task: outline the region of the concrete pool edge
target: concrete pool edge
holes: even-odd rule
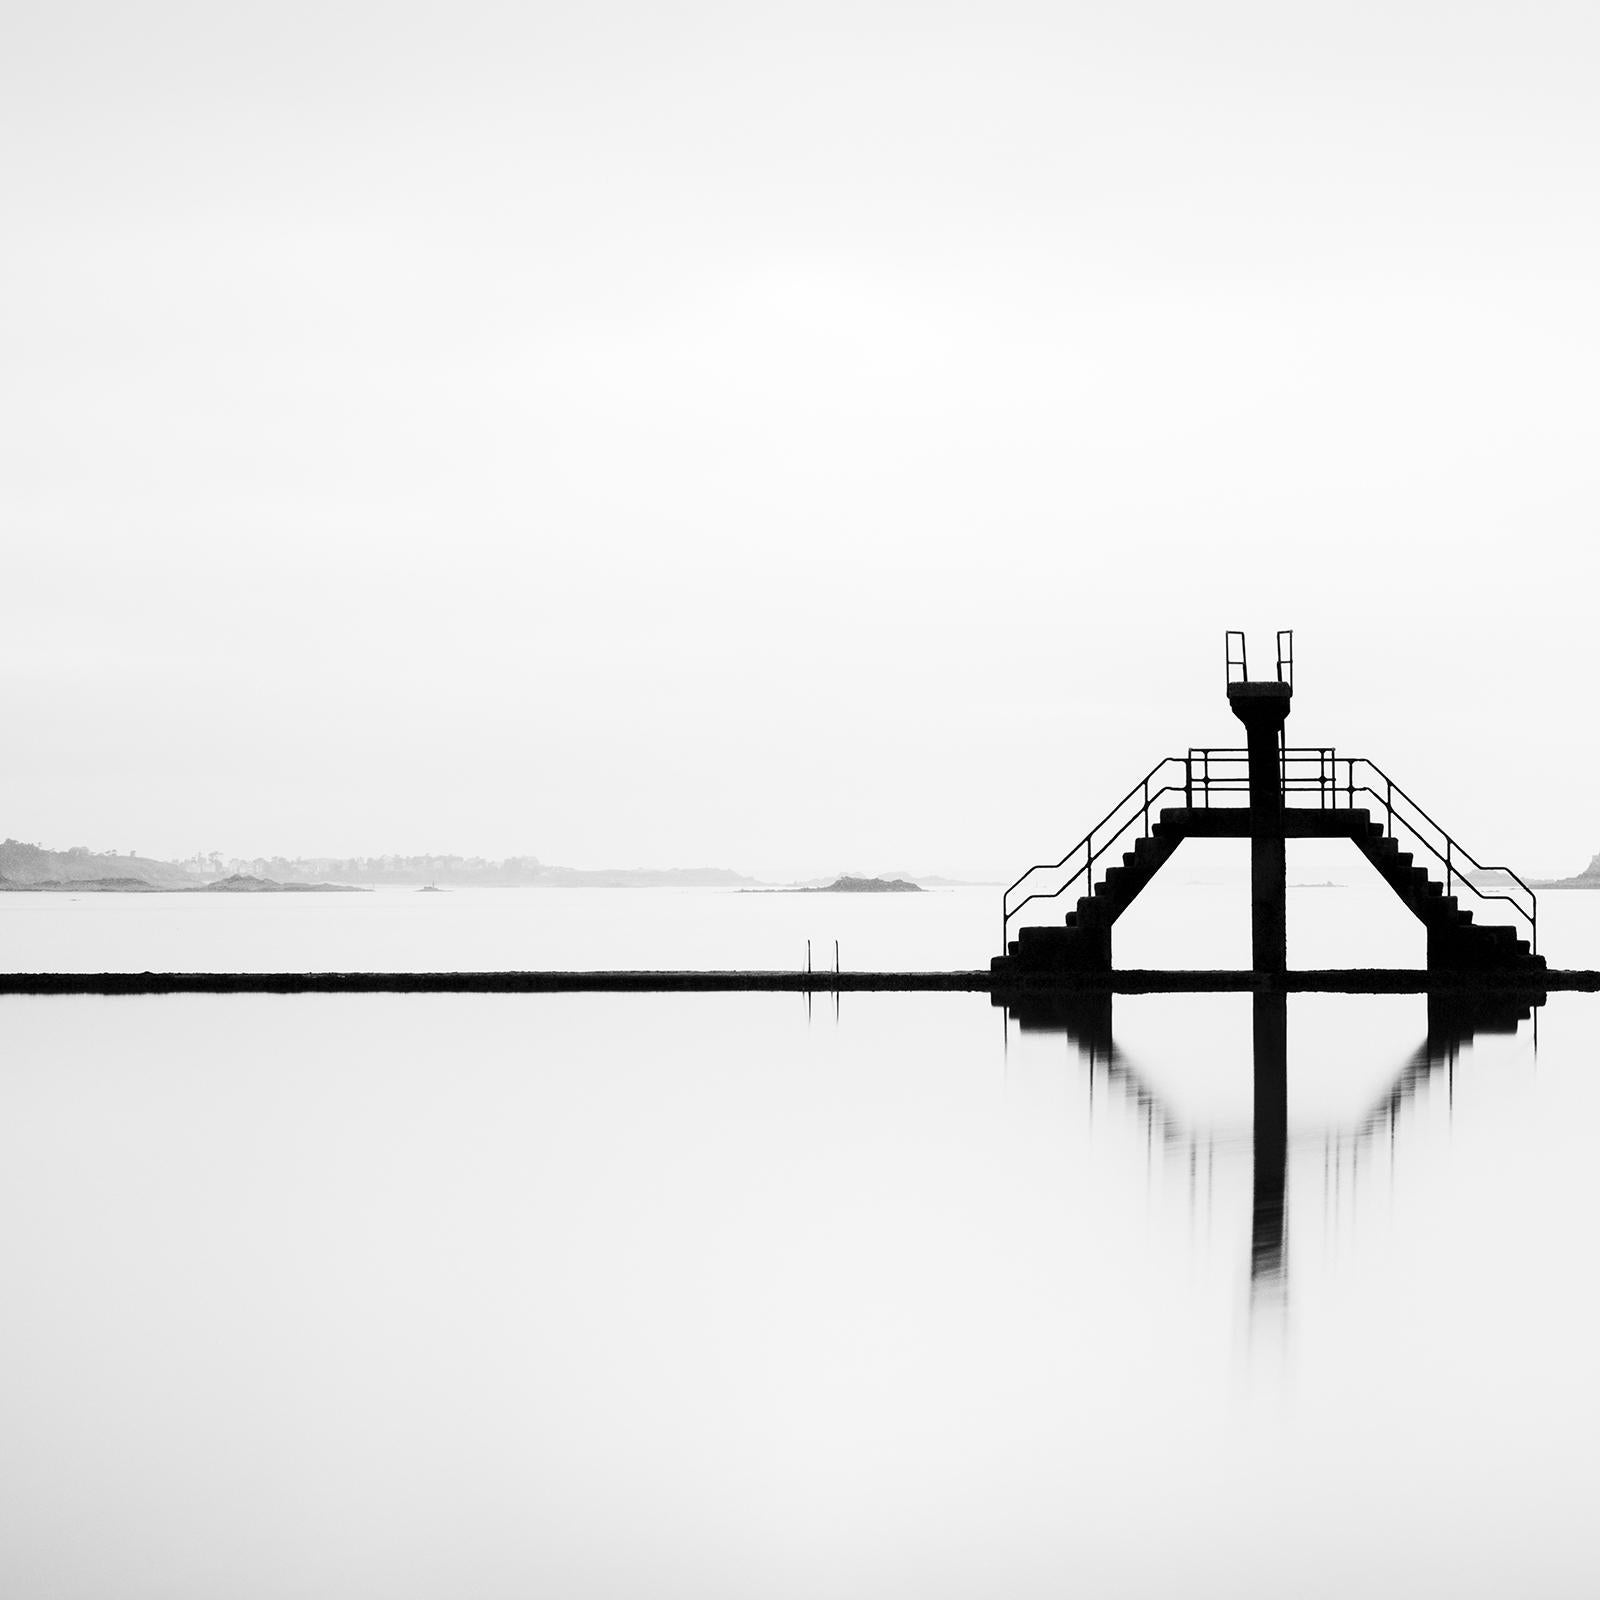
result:
[[[831,972],[753,971],[606,971],[145,973],[0,973],[0,994],[359,993],[485,993],[982,992],[991,994],[1085,992],[1136,993],[1258,991],[1374,993],[1493,993],[1600,992],[1600,971],[1552,970],[1534,974],[1444,973],[1407,969],[1327,969],[1289,972],[1281,978],[1240,970],[1138,970],[1027,981],[997,981],[989,971]]]

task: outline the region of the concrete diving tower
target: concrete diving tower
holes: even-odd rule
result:
[[[1227,700],[1245,730],[1245,747],[1196,747],[1158,762],[1060,861],[1032,866],[1003,895],[1003,951],[990,965],[997,985],[1112,973],[1112,930],[1117,920],[1187,837],[1237,837],[1251,842],[1251,971],[1271,983],[1287,972],[1286,841],[1290,838],[1349,838],[1426,930],[1429,973],[1468,972],[1534,976],[1547,968],[1537,949],[1537,897],[1515,872],[1479,862],[1382,769],[1365,757],[1340,756],[1332,746],[1289,747],[1284,732],[1293,697],[1293,634],[1279,632],[1276,674],[1268,680],[1249,677],[1243,633],[1227,634]],[[1481,923],[1460,903],[1464,896],[1510,921]]]

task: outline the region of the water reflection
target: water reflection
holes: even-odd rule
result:
[[[1,1594],[123,1595],[131,1572],[169,1600],[316,1595],[431,1600],[440,1592],[590,1596],[1014,1595],[1480,1597],[1600,1593],[1592,1538],[1600,1294],[1588,1265],[1600,1193],[1600,1007],[1561,995],[1543,1017],[1536,1079],[1514,1017],[1398,996],[1289,996],[1282,1175],[1255,1156],[1255,1013],[1243,994],[1092,997],[1011,1028],[1008,1078],[994,1010],[970,994],[853,995],[847,1024],[788,995],[434,995],[5,1000],[0,1083],[0,1265],[9,1299],[0,1339]]]
[[[1264,1284],[1281,1287],[1285,1279],[1286,1223],[1285,1192],[1288,1148],[1287,1047],[1287,996],[1280,992],[1254,994],[1252,1022],[1254,1091],[1252,1221],[1250,1276],[1253,1290],[1259,1290]]]
[[[1462,1050],[1481,1035],[1514,1035],[1545,1001],[1544,993],[1466,992],[1419,995],[1427,1013],[1423,1040],[1381,1074],[1382,1091],[1357,1114],[1323,1130],[1310,1146],[1320,1153],[1325,1202],[1337,1206],[1348,1173],[1351,1183],[1359,1170],[1364,1148],[1383,1138],[1392,1156],[1400,1114],[1431,1079],[1442,1077],[1453,1110],[1455,1069]],[[1287,1306],[1289,1269],[1290,1067],[1289,995],[1279,990],[1251,994],[1250,1226],[1247,1276],[1253,1314]],[[1187,1147],[1189,1210],[1196,1212],[1200,1174],[1205,1173],[1208,1197],[1215,1154],[1215,1133],[1203,1135],[1154,1085],[1157,1073],[1140,1065],[1117,1038],[1112,993],[1039,993],[995,996],[1022,1033],[1065,1033],[1087,1068],[1091,1110],[1097,1086],[1115,1088],[1134,1107],[1144,1127],[1147,1147]]]

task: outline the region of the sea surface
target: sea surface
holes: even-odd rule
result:
[[[1010,1016],[982,994],[0,997],[0,1594],[68,1600],[428,1600],[449,1597],[725,1597],[1582,1596],[1600,1592],[1600,1291],[1593,1265],[1600,1220],[1600,995],[1555,994],[1533,1015],[1446,1012],[1419,995],[1291,995],[1278,1015],[1247,994],[1129,996],[1059,1016]],[[0,958],[14,969],[789,966],[839,936],[844,966],[980,966],[998,940],[993,891],[897,897],[743,896],[711,891],[514,891],[275,898],[0,896]],[[1128,928],[1118,961],[1235,965],[1239,883],[1173,883],[1160,926]],[[1421,959],[1360,885],[1293,892],[1293,959]],[[1600,966],[1600,896],[1545,896],[1542,944],[1556,966]],[[1286,1104],[1275,1136],[1259,1137],[1261,1070],[1278,1039]]]

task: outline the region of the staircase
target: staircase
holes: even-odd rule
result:
[[[1508,868],[1483,868],[1377,767],[1363,758],[1338,758],[1330,748],[1284,751],[1285,837],[1349,837],[1426,930],[1429,971],[1532,975],[1546,971],[1545,959],[1535,953],[1537,899]],[[1033,868],[1007,890],[1002,912],[1006,953],[991,960],[996,980],[1036,981],[1050,976],[1111,971],[1111,929],[1186,837],[1250,837],[1250,810],[1236,802],[1243,783],[1235,768],[1242,751],[1206,749],[1159,763],[1062,861]],[[1012,919],[1030,902],[1057,899],[1074,886],[1081,892],[1062,922],[1011,928]],[[1527,938],[1514,926],[1477,922],[1456,893],[1458,887],[1484,901],[1506,901],[1527,927]],[[1509,893],[1485,891],[1464,874],[1468,870],[1504,873]],[[1125,842],[1132,845],[1094,882],[1095,869]],[[1443,869],[1444,882],[1415,861],[1422,853]],[[1043,888],[1044,874],[1067,875],[1058,889]],[[1186,804],[1154,808],[1167,795],[1182,796]],[[1403,826],[1409,850],[1389,829]],[[1358,794],[1379,804],[1355,806]]]
[[[1174,813],[1162,812],[1162,819],[1121,858],[1121,864],[1109,868],[1092,892],[1079,898],[1073,911],[1067,913],[1064,925],[1024,926],[1007,945],[1008,956],[994,958],[990,967],[995,976],[1065,970],[1107,971],[1111,969],[1111,927],[1176,850],[1186,833],[1166,819]]]

